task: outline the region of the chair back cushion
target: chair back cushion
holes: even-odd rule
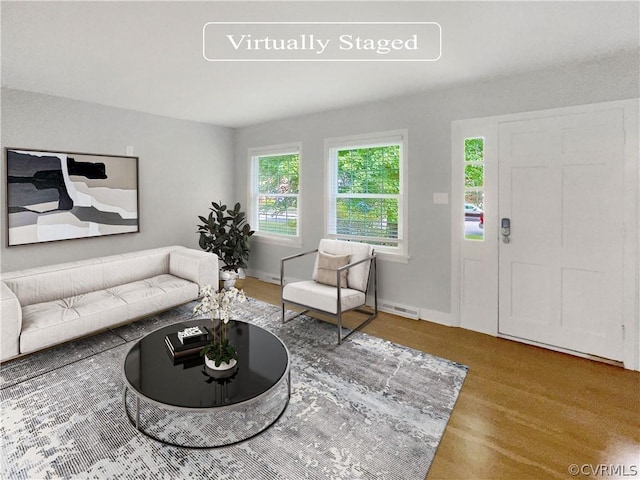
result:
[[[373,253],[373,246],[363,243],[329,239],[322,239],[319,244],[319,251],[335,255],[350,255],[349,263],[353,263],[365,259]],[[364,262],[349,270],[347,279],[349,288],[359,290],[364,292],[367,288],[370,268],[370,262]],[[313,280],[318,280],[318,256],[316,260],[313,273]]]

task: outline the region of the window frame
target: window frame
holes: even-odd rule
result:
[[[301,246],[302,220],[300,213],[300,207],[302,187],[301,185],[302,171],[302,146],[301,142],[259,147],[252,147],[248,149],[248,157],[250,173],[249,178],[249,196],[247,204],[248,221],[255,233],[251,238],[260,242],[299,247]],[[259,165],[259,159],[263,157],[283,155],[290,155],[293,154],[298,154],[298,174],[299,178],[298,187],[298,194],[292,194],[297,196],[297,230],[296,235],[288,235],[259,230],[259,224],[258,217],[259,211],[258,200],[260,196],[258,189]]]
[[[397,246],[384,246],[372,244],[376,252],[382,258],[400,262],[407,263],[409,258],[408,229],[408,129],[398,130],[330,138],[325,139],[325,238],[354,240],[368,243],[371,239],[367,237],[338,235],[335,231],[336,219],[336,200],[340,196],[337,191],[337,182],[338,150],[379,147],[399,145],[399,185],[400,191],[397,195],[398,201],[398,231]],[[397,194],[360,194],[366,196],[371,195],[375,198],[388,198]]]

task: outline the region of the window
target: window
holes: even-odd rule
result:
[[[252,181],[251,190],[252,194],[250,215],[252,228],[254,228],[257,236],[288,241],[299,239],[299,231],[300,227],[298,214],[299,196],[299,178],[300,148],[297,144],[293,146],[275,147],[263,149],[251,149],[250,153],[252,168]]]
[[[465,155],[464,156],[465,165],[464,196],[464,210],[465,240],[484,240],[484,138],[466,138],[464,142]]]
[[[407,223],[404,209],[406,192],[405,182],[406,156],[406,132],[391,132],[385,134],[327,140],[327,182],[328,186],[327,209],[327,237],[365,242],[374,245],[378,252],[396,254],[406,256],[407,251],[406,232]]]

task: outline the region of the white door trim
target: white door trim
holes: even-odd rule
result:
[[[452,122],[452,167],[451,212],[452,271],[451,292],[452,303],[451,308],[453,325],[498,336],[497,314],[495,320],[495,326],[484,321],[477,324],[461,324],[461,311],[460,307],[461,293],[461,256],[463,237],[462,224],[459,220],[463,207],[463,179],[464,171],[460,164],[460,141],[468,130],[486,129],[486,136],[495,135],[496,142],[499,123],[596,111],[614,108],[623,108],[625,120],[624,195],[625,203],[628,207],[624,213],[625,231],[619,233],[624,236],[623,305],[623,324],[625,329],[623,343],[623,361],[625,368],[640,371],[640,221],[639,195],[640,189],[639,152],[640,147],[638,134],[640,99],[626,100],[552,109],[457,121]],[[498,236],[497,211],[485,213],[485,240],[490,236],[497,241]],[[485,191],[492,186],[485,178]],[[493,186],[497,189],[497,180]],[[494,302],[498,301],[497,293]]]

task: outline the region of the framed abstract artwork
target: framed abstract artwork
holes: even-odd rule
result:
[[[6,194],[8,246],[12,246],[126,233],[139,232],[138,161],[137,157],[6,148]]]

